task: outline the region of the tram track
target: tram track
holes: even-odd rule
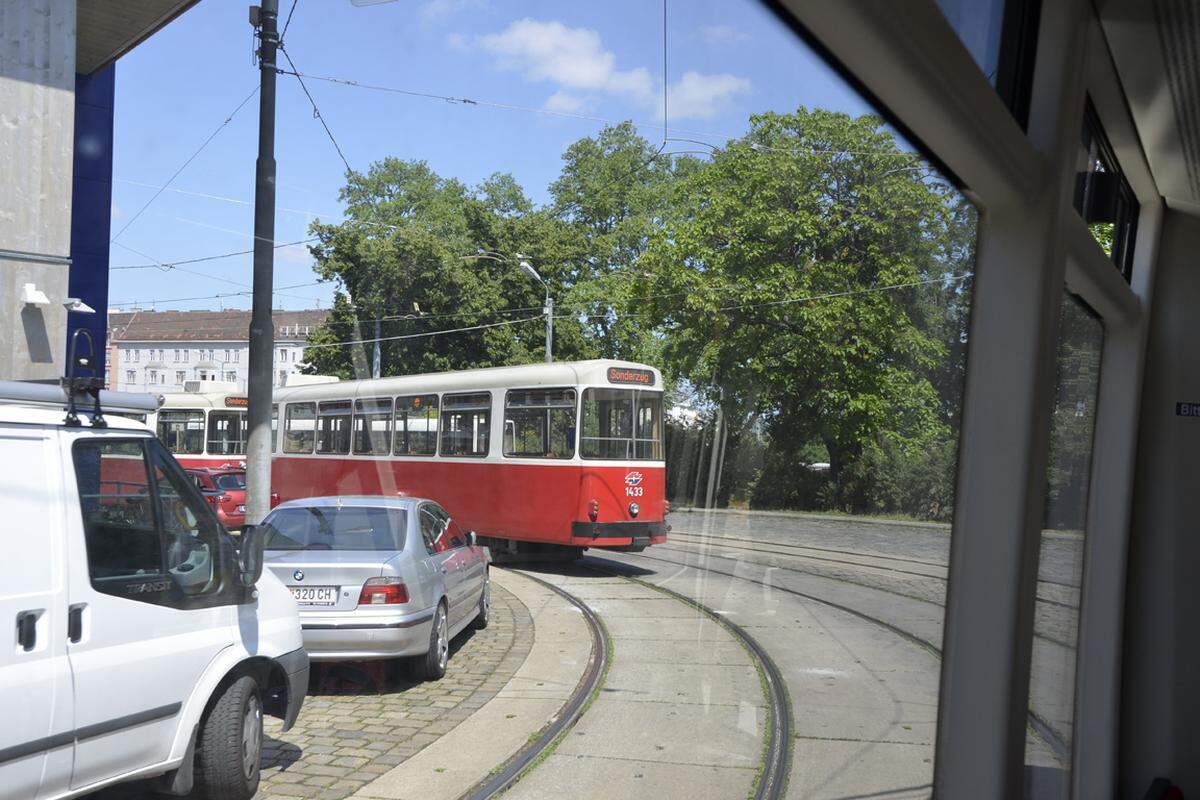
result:
[[[509,568],[508,569],[554,592],[580,610],[591,636],[591,649],[587,667],[568,700],[555,716],[522,747],[481,781],[461,796],[459,800],[486,800],[500,795],[512,786],[554,748],[578,721],[598,694],[609,669],[612,650],[609,636],[602,620],[586,603],[566,590],[527,571]]]
[[[777,548],[798,549],[814,549],[822,552],[835,553],[866,558],[907,562],[914,560],[905,558],[830,549],[779,543],[767,543],[760,547],[750,546],[756,544],[755,540],[724,536],[712,537],[703,534],[681,533],[672,531],[671,538],[684,539],[683,544],[706,546],[713,550],[722,549],[733,550],[829,563],[946,582],[947,576],[880,565],[793,552],[782,552]],[[1077,610],[1075,605],[1044,597],[1038,597],[1038,602],[1051,606]],[[929,601],[911,594],[871,586],[853,581],[845,581],[916,600]],[[1071,584],[1055,581],[1038,579],[1038,584],[1074,589],[1078,588]],[[677,552],[689,552],[672,546],[669,539],[666,545],[657,545],[656,549]],[[938,565],[933,562],[915,561],[946,570],[949,565]],[[718,539],[743,543],[741,544],[712,543],[711,539]],[[777,567],[802,574],[820,575],[792,568]],[[750,561],[761,566],[776,566],[756,561]]]
[[[847,605],[807,592],[726,571],[642,553],[630,554],[631,558],[651,561],[722,576],[812,601],[843,612],[890,631],[904,640],[929,652],[940,660],[943,652],[939,646],[896,625]],[[1065,742],[1044,719],[1030,710],[1026,713],[1029,725],[1037,734],[1061,759],[1069,758],[1070,748]],[[778,569],[805,575],[812,574],[797,570],[752,561],[756,566]],[[617,567],[636,568],[636,563],[622,561],[609,561]],[[1036,637],[1060,646],[1068,646],[1061,642],[1035,633]],[[903,597],[909,596],[875,587],[864,587]],[[655,588],[665,589],[649,582],[639,581]],[[918,598],[908,598],[927,603],[931,602]]]
[[[613,577],[650,589],[694,609],[722,627],[745,649],[756,669],[767,705],[767,716],[761,765],[756,777],[752,797],[756,800],[779,800],[786,792],[792,750],[791,743],[793,733],[792,708],[785,681],[780,670],[766,650],[751,634],[710,607],[674,590],[623,574],[626,565],[612,562],[613,568],[586,562],[576,565],[598,576]],[[520,750],[464,795],[459,800],[484,800],[500,796],[549,755],[584,714],[603,687],[612,659],[612,644],[602,619],[588,604],[565,589],[528,571],[509,567],[513,571],[555,592],[581,611],[592,635],[592,650],[587,669],[561,712]]]

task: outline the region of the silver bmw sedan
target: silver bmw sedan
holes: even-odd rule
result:
[[[490,612],[489,550],[475,544],[475,532],[464,532],[442,507],[428,499],[373,496],[303,498],[278,505],[264,520],[265,565],[290,588],[299,607],[305,646],[312,661],[389,659],[414,656],[419,674],[433,681],[445,675],[450,640],[469,625],[486,628]]]

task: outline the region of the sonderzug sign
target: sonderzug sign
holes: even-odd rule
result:
[[[225,398],[224,403],[227,408],[244,408],[248,407],[248,397],[230,396]]]
[[[607,372],[608,382],[615,384],[632,384],[654,386],[655,380],[654,371],[643,369],[616,367],[610,367]]]

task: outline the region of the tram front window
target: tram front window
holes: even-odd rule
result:
[[[581,453],[584,458],[613,459],[662,460],[662,393],[627,389],[598,388],[585,390],[583,395]]]
[[[204,412],[199,410],[165,410],[158,413],[157,435],[170,452],[177,455],[183,454],[192,455],[204,453]]]

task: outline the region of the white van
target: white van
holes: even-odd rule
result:
[[[251,530],[240,555],[194,484],[148,428],[136,419],[156,410],[159,397],[99,391],[74,402],[57,386],[0,381],[0,799],[71,798],[116,782],[153,777],[153,789],[181,795],[195,788],[199,797],[250,798],[258,788],[263,713],[283,718],[285,731],[296,719],[307,687],[308,667],[296,607],[287,588],[262,567],[261,538]]]

